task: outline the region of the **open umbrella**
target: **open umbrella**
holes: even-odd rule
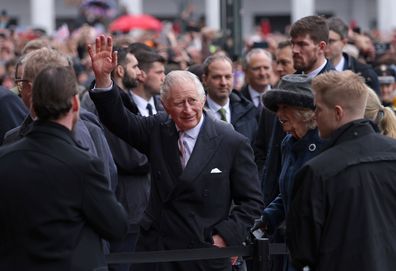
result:
[[[125,15],[118,18],[113,21],[109,26],[109,31],[112,32],[128,32],[134,29],[150,30],[159,31],[162,29],[162,24],[159,20],[152,16],[143,14],[144,15]]]

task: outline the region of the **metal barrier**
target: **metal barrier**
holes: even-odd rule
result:
[[[221,258],[226,258],[234,256],[240,256],[253,261],[253,265],[256,271],[264,271],[268,270],[270,262],[270,255],[277,255],[288,254],[288,253],[285,243],[270,243],[268,238],[258,238],[260,239],[255,239],[253,243],[238,247],[214,248],[185,249],[179,250],[152,251],[144,252],[122,253],[112,253],[107,256],[107,264],[113,264],[130,263],[134,264],[141,263],[148,263],[171,262],[183,261],[202,260]]]

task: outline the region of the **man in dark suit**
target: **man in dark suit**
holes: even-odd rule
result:
[[[204,84],[207,93],[206,106],[214,115],[217,119],[225,121],[232,124],[236,131],[249,138],[252,145],[254,141],[258,125],[256,116],[258,111],[252,102],[251,102],[241,95],[237,91],[233,91],[232,86],[233,81],[232,62],[227,56],[214,55],[208,57],[204,62],[203,84]]]
[[[230,246],[241,244],[245,238],[254,216],[258,216],[262,207],[262,197],[258,185],[257,170],[253,160],[253,153],[247,138],[234,131],[231,125],[214,119],[204,112],[205,94],[203,87],[196,76],[187,71],[174,71],[168,74],[162,87],[161,100],[168,115],[163,112],[147,118],[134,115],[123,108],[117,87],[112,81],[110,75],[117,63],[117,53],[112,53],[112,38],[103,36],[96,38],[96,47],[88,46],[96,81],[95,87],[91,92],[91,96],[98,110],[100,118],[109,129],[129,143],[148,155],[151,167],[152,178],[150,199],[141,223],[141,234],[137,245],[137,250],[159,250]],[[136,267],[137,270],[231,270],[230,259],[213,260],[172,263],[148,264]],[[231,202],[235,204],[231,210]]]
[[[72,131],[78,119],[80,107],[77,92],[77,84],[74,73],[70,67],[50,67],[43,70],[36,78],[32,92],[32,105],[37,118],[27,135],[17,142],[0,148],[0,181],[2,188],[0,192],[0,232],[2,243],[0,247],[0,270],[85,270],[107,270],[102,245],[101,238],[110,240],[123,237],[127,230],[126,213],[109,188],[102,162],[83,149],[73,140]]]
[[[243,60],[243,69],[245,73],[245,76],[247,83],[241,90],[241,93],[258,108],[260,113],[263,107],[262,96],[266,90],[271,88],[271,73],[273,72],[272,65],[272,57],[271,53],[264,49],[258,48],[254,48],[247,53]]]
[[[343,49],[348,42],[348,37],[349,27],[344,21],[337,17],[330,17],[327,21],[329,28],[329,38],[325,53],[327,58],[331,61],[337,71],[350,70],[360,75],[365,79],[365,83],[377,93],[377,95],[380,95],[380,86],[379,82],[378,77],[375,71],[370,65],[360,62],[360,61],[344,52],[343,53]]]

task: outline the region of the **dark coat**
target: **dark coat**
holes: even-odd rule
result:
[[[118,175],[118,184],[116,192],[117,198],[127,210],[129,223],[130,223],[130,232],[137,232],[137,224],[142,217],[148,201],[150,190],[150,185],[149,172],[150,168],[148,159],[146,155],[140,152],[129,144],[112,133],[105,126],[105,135],[111,151],[115,163],[117,167]],[[118,88],[124,107],[131,112],[135,114],[140,115],[138,108],[131,97],[124,91]],[[87,92],[82,99],[82,106],[97,115],[97,111],[95,105]],[[154,100],[154,103],[158,112],[163,111],[163,108],[157,95]],[[90,85],[93,89],[94,82]]]
[[[79,145],[92,154],[101,159],[104,163],[104,167],[106,175],[109,180],[109,186],[114,191],[117,186],[117,170],[113,160],[111,152],[105,137],[103,129],[95,115],[82,108],[80,109],[80,118],[77,122],[73,132],[73,138]],[[21,125],[7,132],[4,138],[4,144],[9,144],[17,141],[21,139],[31,130],[33,121],[29,114],[21,124]]]
[[[395,216],[396,196],[396,140],[378,134],[368,120],[358,120],[347,124],[335,131],[328,144],[320,154],[306,163],[296,177],[292,202],[287,221],[287,230],[288,246],[294,263],[300,267],[308,265],[310,270],[321,271],[344,271],[348,270],[371,271],[390,271],[395,269],[396,263],[396,221]]]
[[[255,140],[258,127],[258,123],[257,118],[258,111],[254,104],[248,100],[239,93],[233,91],[230,95],[231,123],[235,129],[237,131],[247,137],[250,141],[252,146]]]
[[[284,220],[290,207],[290,200],[292,196],[295,175],[305,162],[309,160],[318,154],[322,145],[322,141],[319,137],[317,129],[312,129],[307,132],[302,139],[296,140],[290,133],[285,137],[282,143],[282,166],[279,178],[279,194],[265,209],[263,213],[264,217],[267,222],[269,228],[269,232],[274,232],[277,228]]]
[[[236,131],[247,137],[250,141],[252,145],[255,140],[256,134],[258,126],[257,119],[257,109],[252,102],[249,101],[239,93],[235,90],[230,93],[229,99],[229,103],[231,114],[231,123]]]
[[[267,109],[264,109],[260,120],[255,147],[256,162],[259,166],[259,170],[262,169],[262,186],[265,204],[268,204],[278,195],[279,191],[278,180],[281,168],[281,143],[285,135],[276,115]],[[318,74],[334,70],[334,67],[329,60],[326,64]],[[297,74],[302,72],[296,72]]]
[[[257,178],[257,170],[253,160],[253,154],[248,139],[238,133],[227,123],[213,119],[207,114],[186,168],[182,170],[178,149],[178,134],[174,122],[164,113],[160,113],[154,116],[145,118],[133,114],[125,110],[121,105],[122,101],[119,97],[119,92],[114,90],[115,86],[112,91],[95,93],[91,92],[91,97],[98,110],[100,118],[109,129],[132,145],[148,155],[151,167],[152,177],[150,200],[141,223],[141,234],[138,244],[137,250],[159,250],[212,247],[212,234],[220,234],[228,245],[240,245],[245,238],[254,218],[260,215],[260,210],[263,206]],[[227,270],[231,269],[229,258],[210,261],[201,261],[161,264],[139,267],[143,270],[153,270],[157,267],[161,270],[201,270],[217,263],[218,267],[210,270]],[[232,200],[236,206],[230,211]]]
[[[0,125],[0,145],[2,145],[4,136],[6,132],[20,125],[28,114],[28,110],[20,98],[9,90],[4,88],[0,86],[0,120],[1,118]]]
[[[345,59],[343,70],[350,70],[360,75],[364,78],[366,84],[371,88],[378,94],[376,95],[380,95],[380,85],[377,74],[371,65],[365,64],[360,62],[356,59],[346,53],[343,53],[343,56]]]
[[[117,201],[113,193],[108,187],[107,179],[104,174],[102,162],[78,146],[72,138],[70,131],[61,125],[37,121],[23,139],[13,144],[5,146],[0,149],[0,181],[2,188],[0,192],[0,233],[1,237],[0,254],[0,270],[66,270],[91,270],[95,268],[106,267],[102,246],[101,238],[108,239],[122,238],[127,231],[127,220],[125,210]]]

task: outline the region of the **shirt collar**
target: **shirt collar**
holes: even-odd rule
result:
[[[345,60],[344,56],[342,56],[340,61],[334,68],[338,71],[343,71],[344,66],[345,62]]]
[[[327,59],[325,59],[324,63],[316,69],[311,72],[307,74],[306,74],[309,78],[313,78],[319,74],[321,70],[325,67],[327,63]]]
[[[184,131],[184,134],[191,138],[192,139],[196,140],[197,138],[203,123],[204,119],[204,113],[203,113],[200,120],[196,126],[191,129]],[[180,129],[176,126],[177,131],[181,132],[180,131]]]
[[[147,104],[150,103],[153,109],[154,110],[155,110],[155,106],[154,99],[152,96],[149,101],[148,101],[137,95],[133,92],[132,93],[131,91],[133,100],[138,108],[142,115],[145,115],[141,113],[144,112],[148,111],[147,110]]]
[[[219,109],[224,108],[228,114],[229,111],[230,113],[229,104],[229,99],[227,99],[227,101],[225,105],[223,106],[221,106],[211,99],[209,95],[207,95],[207,102],[209,109],[213,111],[214,112],[218,112]]]

